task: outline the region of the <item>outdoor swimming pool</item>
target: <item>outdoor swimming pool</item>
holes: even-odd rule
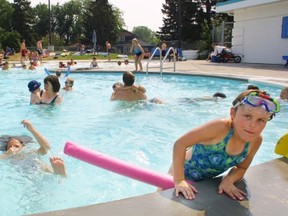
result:
[[[136,83],[146,87],[148,98],[158,97],[165,101],[165,104],[133,103],[129,104],[109,101],[113,83],[122,80],[122,73],[70,74],[75,80],[75,87],[73,92],[60,92],[63,96],[63,104],[57,107],[37,106],[29,106],[29,99],[30,95],[27,86],[28,82],[33,79],[43,82],[45,75],[43,68],[34,72],[17,69],[9,71],[0,71],[0,135],[30,135],[19,122],[24,119],[29,119],[34,125],[50,142],[52,148],[48,155],[40,156],[41,161],[49,164],[49,156],[54,155],[62,157],[65,161],[68,174],[68,178],[63,178],[44,173],[31,164],[25,161],[17,162],[9,160],[0,160],[0,189],[2,196],[0,197],[1,215],[19,215],[36,213],[99,203],[155,192],[155,187],[118,175],[64,155],[63,150],[66,141],[70,140],[74,142],[125,161],[162,173],[166,173],[171,163],[173,145],[176,139],[189,130],[209,120],[228,116],[232,101],[237,95],[247,87],[248,83],[243,81],[198,76],[176,75],[137,74]],[[253,165],[270,160],[277,157],[273,152],[275,144],[282,135],[287,132],[286,127],[287,105],[284,105],[281,113],[277,114],[276,118],[269,122],[263,133],[264,141],[254,160]],[[183,102],[182,98],[194,98],[213,94],[220,91],[226,94],[227,98],[217,103],[212,101],[206,101],[191,103]],[[278,96],[281,88],[257,83],[261,89],[265,89],[274,97]],[[34,142],[24,147],[34,149],[38,147]],[[62,87],[66,78],[61,78]]]

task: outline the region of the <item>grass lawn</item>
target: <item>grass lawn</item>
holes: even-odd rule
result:
[[[74,56],[73,53],[70,54],[66,56],[63,56],[59,55],[55,56],[58,57],[55,59],[54,56],[50,57],[47,57],[43,58],[43,61],[50,60],[54,60],[64,61],[72,59],[75,60],[92,60],[95,55],[98,61],[99,60],[108,60],[108,57],[106,57],[102,55],[96,55],[90,54],[75,56]],[[9,59],[3,59],[3,61],[20,61],[21,55],[20,57],[20,53],[17,53],[9,57]],[[116,60],[121,60],[121,58],[117,58],[117,56],[120,54],[114,53],[110,53],[110,58]],[[133,56],[129,54],[128,59],[133,59]]]

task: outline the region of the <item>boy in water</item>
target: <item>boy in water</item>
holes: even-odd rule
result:
[[[41,103],[40,90],[41,83],[35,80],[33,80],[28,83],[28,88],[31,93],[30,98],[30,104],[39,104]]]

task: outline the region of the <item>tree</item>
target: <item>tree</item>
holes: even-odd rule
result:
[[[0,0],[0,6],[1,4],[0,11],[1,16],[0,23],[0,28],[1,28],[6,31],[11,31],[12,23],[11,24],[11,19],[13,12],[13,8],[11,4],[8,1],[4,0]]]
[[[117,29],[124,29],[122,28],[126,25],[122,16],[123,16],[123,14],[120,10],[120,9],[114,6],[112,8],[114,16],[115,16],[115,18]]]
[[[112,5],[106,0],[91,0],[85,8],[83,20],[84,34],[87,44],[88,42],[92,43],[92,34],[95,29],[97,36],[97,44],[104,45],[107,40],[113,43],[116,41],[120,30],[121,30],[119,24],[119,20],[117,20],[117,12],[113,11]]]
[[[13,10],[14,8],[11,21],[12,25],[12,30],[19,32],[21,36],[21,38],[26,40],[26,45],[29,46],[33,45],[36,43],[33,30],[34,22],[33,16],[32,9],[30,5],[30,1],[26,0],[14,0],[14,3],[12,4]]]
[[[35,30],[36,35],[37,39],[45,37],[49,32],[49,10],[46,4],[43,4],[39,3],[41,4],[36,5],[36,7],[31,10],[33,10],[34,18],[35,25],[33,29]]]
[[[152,30],[145,26],[138,26],[133,28],[132,33],[133,33],[139,36],[140,39],[148,43],[154,43],[155,41],[156,36],[155,32],[152,31]]]
[[[3,32],[0,29],[0,36],[1,46],[4,50],[6,46],[13,48],[18,52],[20,49],[20,35],[19,33],[14,31],[15,32]]]
[[[61,39],[66,43],[63,44],[67,45],[72,42],[76,42],[80,36],[82,32],[82,17],[81,13],[83,12],[82,7],[83,6],[81,2],[76,0],[71,0],[62,6],[58,4],[52,8],[53,20],[55,27],[55,31],[60,35]]]
[[[205,35],[206,40],[207,38],[206,33],[212,30],[213,23],[217,23],[217,20],[232,21],[234,20],[225,14],[216,14],[215,7],[217,0],[198,0],[200,1],[192,0],[166,0],[163,6],[162,12],[165,16],[163,19],[163,27],[161,27],[159,32],[157,32],[157,36],[163,40],[169,41],[173,41],[178,40],[178,46],[181,46],[181,42],[184,41],[190,43],[194,43],[200,40],[201,36]],[[211,42],[211,37],[205,42],[206,45],[210,40]],[[207,32],[204,34],[202,34],[203,30]],[[205,23],[205,25],[202,24]]]
[[[177,23],[178,23],[178,2],[174,0],[166,0],[166,4],[163,4],[163,9],[161,10],[162,12],[165,16],[163,19],[163,27],[160,27],[160,31],[157,32],[157,36],[163,40],[167,41],[176,40],[178,39],[178,33],[179,31]]]
[[[198,39],[200,34],[201,28],[197,14],[198,10],[197,9],[197,2],[185,0],[166,0],[166,4],[163,4],[162,12],[165,16],[163,19],[164,25],[160,29],[160,31],[156,33],[162,40],[169,41],[181,40],[188,41],[194,41]]]

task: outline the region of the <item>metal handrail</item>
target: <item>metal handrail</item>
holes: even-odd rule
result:
[[[176,66],[176,62],[175,49],[172,47],[170,47],[166,53],[165,57],[163,58],[160,70],[162,76],[163,65],[165,61],[170,54],[170,51],[172,51],[173,55],[173,60],[174,64],[173,67],[164,67],[167,68],[173,68],[173,72],[175,72]]]
[[[176,68],[176,64],[175,49],[172,47],[170,47],[166,53],[166,54],[163,59],[162,61],[162,53],[160,48],[158,47],[156,47],[152,54],[147,62],[146,67],[146,75],[148,74],[149,64],[153,58],[155,54],[157,51],[158,49],[160,53],[160,73],[162,76],[163,66],[163,65],[168,56],[169,54],[170,56],[170,52],[172,49],[173,56],[173,60],[174,64],[173,67],[164,67],[167,68],[173,68],[174,73]]]
[[[157,46],[147,62],[146,67],[146,76],[148,73],[149,63],[150,63],[154,56],[158,49],[160,53],[160,69],[161,67],[161,49],[158,47]]]

